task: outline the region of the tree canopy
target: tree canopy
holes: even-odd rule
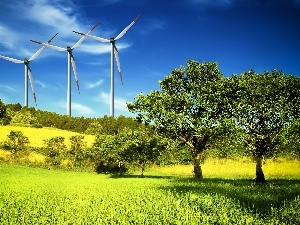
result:
[[[141,94],[136,97],[134,102],[126,104],[130,112],[137,113],[138,119],[146,123],[150,123],[159,131],[175,139],[179,139],[189,146],[194,159],[194,175],[198,178],[202,178],[202,170],[200,165],[201,159],[201,155],[209,142],[216,138],[223,128],[225,123],[224,116],[230,112],[227,95],[228,89],[224,89],[224,85],[223,80],[225,79],[219,70],[217,63],[200,63],[193,60],[189,60],[184,68],[183,66],[174,70],[159,83],[161,90],[152,91],[146,95]]]
[[[263,157],[271,156],[275,154],[282,141],[282,133],[286,127],[290,125],[296,118],[299,118],[300,90],[300,80],[291,75],[287,76],[283,73],[275,70],[271,72],[265,72],[262,74],[258,74],[251,70],[238,76],[234,75],[231,79],[232,84],[237,88],[234,103],[234,111],[233,116],[238,126],[244,131],[242,137],[246,147],[256,160],[256,180],[262,183],[265,179],[262,169],[262,161]]]
[[[256,179],[259,183],[265,181],[262,165],[263,157],[275,155],[282,141],[282,133],[295,119],[299,118],[300,90],[300,79],[291,75],[287,76],[281,72],[275,71],[258,74],[251,70],[238,76],[224,77],[218,68],[216,63],[202,63],[192,60],[188,60],[186,66],[175,69],[159,83],[161,90],[151,91],[148,95],[141,94],[137,95],[132,103],[127,103],[128,110],[137,114],[138,119],[146,123],[151,123],[155,129],[175,139],[180,140],[190,147],[194,162],[194,176],[202,179],[202,172],[200,164],[202,152],[221,137],[223,142],[230,133],[235,132],[238,139],[244,143],[245,150],[253,156],[256,161]]]

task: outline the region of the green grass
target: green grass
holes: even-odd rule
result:
[[[184,176],[168,176],[156,170],[155,174],[148,173],[145,178],[141,178],[137,175],[133,174],[120,177],[118,176],[100,175],[93,173],[85,173],[49,170],[0,164],[0,224],[300,224],[300,198],[299,194],[300,186],[300,179],[287,177],[273,178],[263,185],[256,185],[251,178],[235,179],[207,178],[200,181]]]

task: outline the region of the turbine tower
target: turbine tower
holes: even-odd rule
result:
[[[79,94],[80,94],[78,78],[78,76],[76,68],[75,60],[72,52],[75,48],[79,46],[86,37],[87,36],[84,36],[80,38],[72,47],[68,46],[65,48],[60,47],[52,45],[51,45],[48,43],[44,43],[32,40],[29,41],[31,41],[44,46],[45,48],[46,46],[48,47],[58,51],[64,51],[68,52],[68,71],[67,78],[68,82],[67,91],[67,115],[71,116],[71,64],[74,73],[77,86]],[[89,35],[100,22],[98,22],[94,27],[85,34],[88,35]]]
[[[128,25],[120,34],[115,37],[110,37],[110,39],[107,39],[90,35],[89,34],[85,34],[81,32],[73,31],[75,33],[82,35],[86,37],[89,37],[95,40],[102,42],[111,43],[111,88],[110,103],[111,101],[110,110],[110,116],[114,117],[114,57],[115,57],[117,64],[118,70],[119,72],[122,85],[123,85],[122,75],[119,57],[118,55],[118,51],[115,42],[122,37],[141,16],[143,14],[139,14],[138,17],[133,20],[133,22]]]
[[[26,107],[28,107],[28,76],[29,78],[32,90],[35,103],[37,106],[36,99],[36,94],[34,88],[34,83],[31,68],[30,70],[29,64],[31,61],[38,57],[38,56],[45,48],[45,46],[43,46],[30,58],[29,59],[25,58],[22,60],[12,58],[0,55],[0,58],[2,58],[9,61],[20,64],[21,63],[23,63],[25,66],[25,83],[24,92],[25,90],[24,105]],[[47,41],[47,44],[49,44],[57,34],[57,32],[52,38]]]

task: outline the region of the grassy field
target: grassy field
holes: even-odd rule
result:
[[[55,128],[37,128],[25,127],[13,126],[7,125],[9,126],[1,126],[0,124],[0,142],[2,142],[6,140],[7,139],[7,135],[13,130],[14,131],[20,131],[26,136],[29,138],[30,143],[29,145],[33,147],[42,147],[44,143],[43,144],[43,140],[58,136],[61,136],[65,138],[65,142],[68,146],[69,142],[69,138],[72,136],[77,135],[83,135],[77,133],[64,130],[60,130]],[[91,146],[94,141],[95,136],[93,135],[84,135],[84,139],[87,143],[88,146]]]
[[[122,176],[99,175],[94,173],[85,173],[65,171],[59,171],[0,164],[0,224],[300,224],[300,218],[299,214],[300,208],[300,174],[297,178],[289,176],[290,172],[283,166],[280,177],[269,179],[265,185],[256,185],[250,177],[237,179],[213,178],[206,178],[200,181],[183,175],[165,175],[166,171],[163,167],[149,172],[144,179],[134,174]],[[231,177],[236,176],[224,170],[219,172],[219,177]]]

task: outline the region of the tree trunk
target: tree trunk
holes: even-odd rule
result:
[[[262,167],[262,163],[263,159],[262,156],[258,156],[255,158],[256,162],[256,182],[259,183],[264,183],[265,181],[264,173],[263,172]]]
[[[197,178],[202,179],[203,177],[201,165],[201,153],[196,153],[194,157],[194,177]]]
[[[145,165],[143,163],[141,166],[141,176],[143,179],[144,175]]]

